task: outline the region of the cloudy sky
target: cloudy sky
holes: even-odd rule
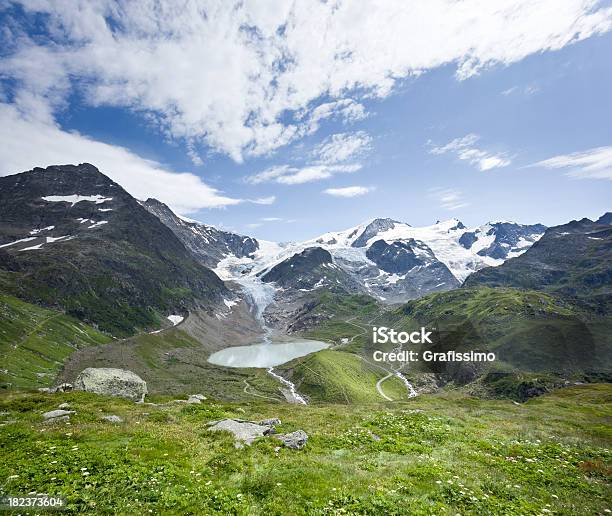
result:
[[[371,217],[387,216],[420,226],[456,216],[469,226],[500,219],[552,225],[583,216],[595,217],[612,207],[612,2],[589,0],[503,0],[355,1],[224,0],[180,1],[31,0],[0,2],[0,176],[51,164],[91,162],[138,198],[157,197],[185,216],[275,241],[301,239],[354,225]]]

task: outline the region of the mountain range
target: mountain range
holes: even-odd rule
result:
[[[497,372],[554,370],[568,375],[608,366],[610,362],[609,321],[612,276],[610,261],[612,246],[611,214],[594,221],[584,219],[553,227],[496,220],[471,229],[455,218],[419,228],[390,218],[376,218],[345,230],[330,232],[302,242],[272,242],[238,234],[179,216],[157,199],[138,200],[90,164],[46,167],[0,178],[0,286],[8,327],[0,326],[0,346],[10,346],[8,335],[40,333],[47,318],[64,317],[52,343],[69,342],[58,356],[37,344],[11,362],[17,368],[45,353],[46,366],[36,365],[27,378],[27,385],[36,385],[35,371],[54,371],[80,343],[94,343],[134,335],[135,342],[154,343],[154,334],[190,315],[183,330],[163,334],[168,356],[181,356],[185,347],[195,349],[181,360],[181,385],[189,383],[192,374],[200,382],[202,368],[227,380],[231,375],[200,363],[213,350],[254,340],[265,329],[284,335],[294,333],[333,342],[336,348],[294,363],[284,372],[301,385],[314,370],[322,383],[339,373],[357,374],[373,348],[365,333],[373,319],[401,326],[428,325],[439,328],[442,346],[451,349],[492,349],[502,354]],[[434,370],[439,381],[463,384],[477,381],[487,370]],[[89,354],[76,353],[87,366],[94,360],[116,366],[118,350],[107,343]],[[146,361],[137,362],[151,375],[149,350]],[[85,340],[65,336],[76,332],[91,335]],[[177,384],[171,375],[165,375],[164,386]],[[28,321],[27,312],[46,315]],[[532,386],[522,387],[520,392],[533,392]],[[322,391],[313,383],[314,397]],[[338,390],[348,396],[346,383]]]

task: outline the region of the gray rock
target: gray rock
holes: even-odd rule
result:
[[[76,413],[75,411],[59,409],[47,412],[43,414],[43,418],[46,420],[52,419],[60,417],[69,416]]]
[[[113,423],[122,423],[123,421],[124,420],[120,417],[116,415],[107,415],[105,416],[104,416],[100,419]]]
[[[207,398],[207,397],[201,394],[193,394],[189,396],[191,398],[198,399],[202,401],[206,400]]]
[[[286,447],[294,449],[302,449],[305,445],[308,439],[308,435],[302,430],[298,430],[287,434],[281,434],[273,436],[277,439],[281,440]]]
[[[259,422],[258,424],[266,426],[272,426],[279,425],[281,424],[281,420],[277,418],[268,418],[270,419],[265,419]]]
[[[50,392],[54,393],[61,392],[69,392],[73,390],[73,384],[69,383],[63,383],[59,385],[50,389]]]
[[[126,370],[111,368],[87,368],[80,373],[75,382],[75,389],[98,394],[125,398],[137,402],[142,402],[147,392],[146,382],[133,372]]]
[[[199,398],[192,396],[190,396],[186,401],[187,404],[201,404],[201,400]]]
[[[69,409],[71,405],[69,403],[65,402],[58,406],[59,409]]]
[[[240,449],[244,444],[249,445],[257,438],[265,436],[270,433],[271,427],[252,422],[235,419],[226,419],[219,421],[214,421],[209,423],[211,431],[227,431],[232,433],[235,438],[235,446]]]
[[[44,421],[43,420],[43,424],[53,424],[63,422],[67,422],[67,424],[70,420],[70,417],[67,415],[63,416],[48,419]]]

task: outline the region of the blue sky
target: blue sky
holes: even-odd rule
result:
[[[503,0],[492,10],[475,0],[464,3],[470,13],[455,13],[441,0],[420,11],[420,22],[431,30],[405,37],[413,13],[405,1],[386,13],[380,4],[372,22],[375,39],[359,32],[361,17],[347,2],[338,2],[335,9],[281,2],[282,8],[250,9],[240,6],[230,10],[213,2],[190,4],[184,18],[168,7],[157,11],[154,27],[146,4],[86,2],[73,9],[58,2],[43,8],[15,4],[2,12],[2,52],[0,67],[1,176],[38,166],[75,161],[91,161],[138,197],[155,196],[191,218],[270,240],[296,240],[355,225],[371,217],[390,217],[420,226],[456,216],[469,226],[500,219],[551,225],[582,217],[595,217],[611,209],[612,189],[612,10],[608,3],[566,0],[533,2]],[[331,28],[320,41],[307,29],[324,24]],[[507,27],[508,15],[516,26]]]

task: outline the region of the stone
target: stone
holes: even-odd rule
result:
[[[59,410],[55,410],[47,412],[43,414],[43,418],[46,420],[65,416],[69,416],[76,413],[75,411],[69,410],[57,409]]]
[[[111,423],[122,423],[123,421],[124,420],[120,417],[116,415],[108,415],[104,416],[100,419],[107,421]]]
[[[209,423],[211,431],[227,431],[233,434],[235,438],[235,446],[240,449],[244,444],[249,445],[257,438],[270,434],[271,426],[261,425],[253,422],[236,419],[223,419],[225,420],[215,421]]]
[[[258,424],[266,426],[272,426],[279,425],[281,424],[281,420],[277,418],[268,418],[270,419],[265,419],[259,422]]]
[[[73,390],[73,384],[69,383],[63,383],[59,385],[50,389],[50,392],[54,393],[61,392],[69,392]]]
[[[65,402],[58,406],[59,409],[69,409],[71,405],[69,403]]]
[[[63,416],[61,416],[49,419],[43,421],[43,424],[53,424],[61,422],[64,422],[69,423],[70,419],[71,418],[67,415]]]
[[[87,368],[80,373],[76,379],[74,389],[98,394],[125,398],[137,402],[143,402],[147,391],[146,382],[132,371],[112,368]]]
[[[281,434],[273,436],[277,439],[281,440],[286,447],[293,449],[302,449],[305,445],[308,439],[308,435],[302,430],[298,430],[287,434]]]

